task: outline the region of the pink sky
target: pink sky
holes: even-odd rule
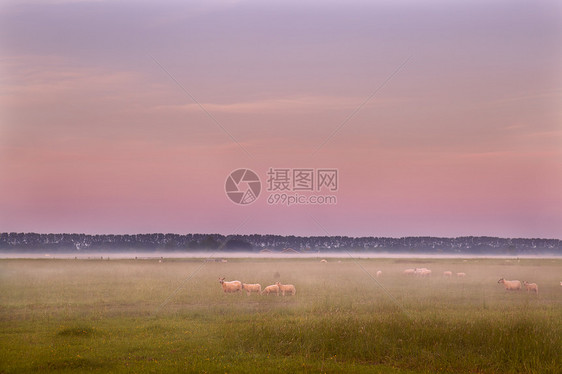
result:
[[[74,1],[28,1],[2,1],[0,12],[0,231],[103,233],[262,233],[297,235],[404,236],[446,236],[479,235],[562,238],[562,7],[558,1],[533,2],[523,1],[435,1],[315,2],[207,1],[192,2]],[[252,205],[238,206],[227,199],[223,186],[230,171],[241,168],[253,169],[265,187],[268,168],[338,168],[340,183],[335,206],[268,206],[266,190]],[[388,81],[368,102],[372,93]]]

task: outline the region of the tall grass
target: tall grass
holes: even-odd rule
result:
[[[415,260],[360,260],[361,267],[349,259],[321,264],[315,260],[232,260],[225,264],[209,263],[189,279],[202,263],[196,259],[159,263],[155,261],[19,260],[0,260],[0,372],[230,372],[234,373],[293,372],[400,372],[557,373],[562,364],[559,352],[562,344],[562,289],[559,285],[562,261],[556,260]],[[265,286],[278,281],[296,284],[297,296],[285,297],[223,293],[217,279],[222,276]],[[521,292],[507,292],[496,282],[501,276],[537,282],[541,288],[538,296]],[[418,266],[430,267],[435,274],[429,280],[401,276],[401,269]],[[445,279],[439,275],[444,270],[463,271],[469,275],[463,279]],[[384,275],[375,281],[362,270],[373,274],[381,268]]]

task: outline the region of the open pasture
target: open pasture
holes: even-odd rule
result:
[[[558,373],[562,364],[562,259],[353,259],[344,257],[323,263],[318,259],[231,259],[226,263],[203,263],[202,259],[154,260],[0,260],[0,373],[39,372],[194,372],[225,373],[310,372],[405,373],[464,372],[485,373]],[[218,277],[250,283],[260,283],[263,288],[276,282],[294,284],[297,290],[294,296],[257,295],[244,292],[224,293]],[[538,283],[540,294],[506,290],[497,281],[502,278]],[[430,277],[403,276],[403,269],[424,267],[433,270]],[[443,277],[443,271],[452,271],[453,277]]]

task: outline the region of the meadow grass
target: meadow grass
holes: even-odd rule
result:
[[[355,260],[348,258],[322,264],[316,259],[240,259],[222,263],[203,264],[200,259],[157,262],[152,260],[0,260],[0,373],[34,372],[167,372],[252,373],[305,372],[404,373],[464,372],[479,373],[558,373],[562,365],[560,350],[562,343],[562,260],[444,259],[367,259]],[[222,293],[218,277],[268,285],[278,280],[297,286],[297,295],[285,297]],[[539,296],[523,292],[506,292],[497,281],[501,277],[537,282],[540,288]],[[427,279],[405,277],[401,273],[406,267],[429,267],[434,275]],[[444,270],[467,273],[467,277],[446,279],[441,276]],[[380,268],[383,277],[372,277]]]

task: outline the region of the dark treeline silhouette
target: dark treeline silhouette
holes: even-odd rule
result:
[[[562,255],[562,239],[544,239],[483,237],[463,237],[451,238],[429,237],[408,237],[398,238],[376,237],[319,236],[307,237],[270,235],[238,235],[226,236],[218,234],[188,234],[184,235],[155,233],[151,234],[113,235],[106,234],[100,235],[74,234],[0,233],[0,252],[64,252],[68,253],[120,251],[179,251],[183,252],[216,250],[225,251],[239,251],[258,252],[263,250],[280,251],[290,248],[300,252],[335,252],[346,250],[365,252],[430,253],[507,254],[511,255],[526,254],[551,254]]]

